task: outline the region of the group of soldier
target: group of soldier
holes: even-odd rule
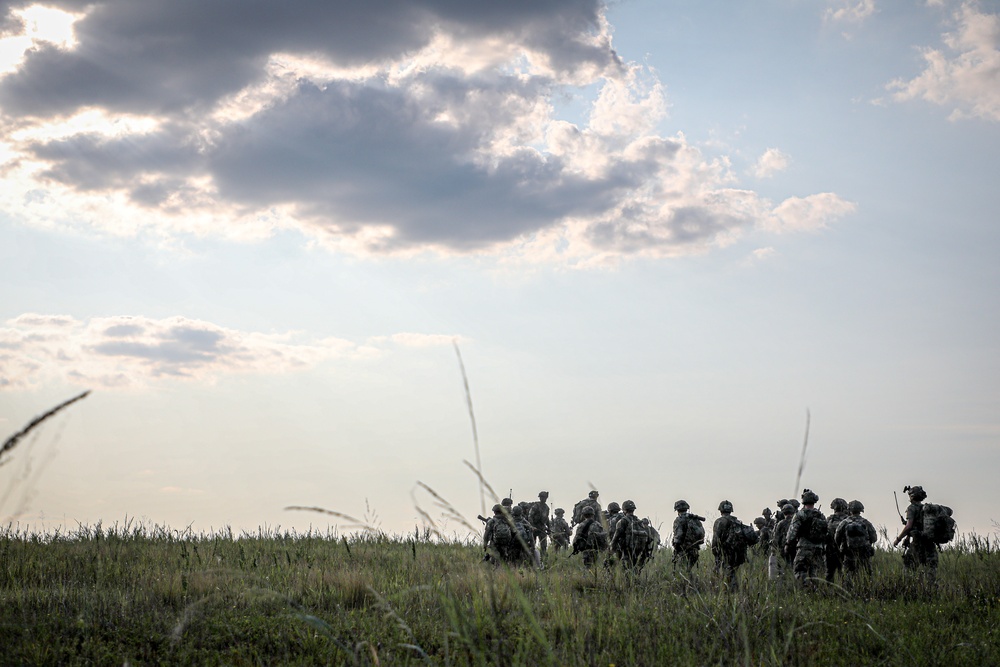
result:
[[[850,580],[858,573],[870,573],[877,535],[874,525],[861,515],[865,509],[862,501],[834,498],[829,506],[833,513],[826,517],[818,507],[819,495],[806,488],[799,499],[782,499],[777,502],[778,515],[766,507],[750,526],[733,516],[733,504],[726,499],[717,507],[720,515],[713,524],[710,545],[716,569],[728,586],[735,586],[737,570],[755,554],[766,559],[769,578],[776,579],[789,570],[803,586],[812,586],[819,577],[832,582],[841,569]],[[648,518],[638,518],[634,501],[612,502],[603,510],[596,489],[574,506],[571,522],[566,520],[564,508],[555,508],[550,517],[547,491],[539,492],[537,501],[514,504],[510,496],[494,506],[492,518],[478,517],[485,522],[484,541],[486,559],[497,563],[542,565],[550,537],[556,551],[572,547],[572,555],[580,554],[585,567],[593,567],[603,558],[606,568],[619,563],[629,572],[638,573],[660,547],[660,536]],[[925,493],[921,486],[905,487],[910,500],[904,526],[893,546],[904,540],[903,564],[910,569],[922,568],[933,579],[936,572],[939,540],[928,534],[923,519]],[[685,499],[673,503],[677,516],[673,521],[671,539],[674,566],[690,577],[706,541],[705,518],[691,512]]]

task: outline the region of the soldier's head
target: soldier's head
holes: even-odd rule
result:
[[[910,486],[904,487],[904,492],[906,492],[912,502],[921,502],[928,496],[921,486]]]
[[[782,508],[782,514],[787,517],[793,516],[796,512],[796,507],[789,502],[785,504]]]
[[[777,502],[777,506],[779,510],[779,511],[783,508],[785,504],[788,504],[789,500],[787,499],[781,499]]]
[[[519,518],[523,517],[523,508],[519,505],[514,505],[511,510],[511,515],[515,518]]]
[[[834,512],[842,512],[848,510],[848,504],[846,500],[838,497],[831,502],[830,507]]]
[[[560,516],[564,515],[565,511],[563,508],[557,508],[553,511],[556,516]]]
[[[756,527],[761,528],[765,526],[767,522],[765,521],[767,520],[762,517],[756,517],[753,522]]]
[[[502,498],[501,504],[505,507],[509,508],[513,505],[513,501],[512,498],[508,497],[503,499]]]
[[[596,489],[589,492],[588,497],[592,499],[596,499],[599,497],[599,493]]]
[[[631,500],[626,500],[622,505],[622,509],[626,512],[633,512],[636,508],[636,504]]]
[[[678,512],[685,512],[690,509],[690,506],[686,500],[677,500],[674,504],[674,510]]]
[[[538,495],[539,499],[543,501],[547,500],[548,496],[549,498],[549,493],[546,491],[540,491]]]
[[[848,505],[849,511],[854,514],[858,514],[863,513],[865,509],[863,503],[857,500],[852,500]]]
[[[595,512],[594,507],[588,506],[583,508],[582,515],[585,519],[588,518],[595,518]]]
[[[788,500],[788,503],[792,505],[795,510],[797,511],[801,504],[799,500],[793,498]]]
[[[613,514],[618,512],[622,509],[620,505],[616,502],[612,501],[607,508],[609,514]]]
[[[640,523],[643,525],[648,527],[650,525],[650,521],[648,517],[641,519]]]
[[[762,511],[763,518],[766,520],[770,520],[770,519],[773,515],[773,513],[769,507],[765,507]]]
[[[502,513],[503,509],[501,505],[499,504],[495,504],[492,508],[492,510],[494,514],[498,514]]]
[[[820,501],[818,494],[807,488],[803,490],[801,497],[803,505],[811,506]]]
[[[733,506],[731,502],[726,499],[719,504],[718,509],[721,514],[728,514],[733,512]]]

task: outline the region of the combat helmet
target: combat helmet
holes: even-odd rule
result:
[[[788,500],[788,504],[791,504],[796,511],[797,511],[801,504],[799,500],[794,498]]]
[[[720,512],[725,513],[731,513],[733,510],[733,506],[731,502],[727,500],[725,500],[720,503],[718,508]]]
[[[631,500],[626,500],[622,505],[622,509],[625,511],[634,511],[636,508],[636,504]]]
[[[830,508],[835,512],[848,510],[848,504],[846,500],[842,498],[838,497],[831,501]]]
[[[916,485],[918,486],[910,486],[904,487],[904,490],[909,496],[912,502],[919,502],[926,499],[927,495],[922,486]]]
[[[599,494],[599,492],[595,489],[596,490],[591,490],[588,495],[589,498],[594,499],[598,498]]]
[[[753,524],[758,527],[762,527],[766,525],[767,521],[764,517],[758,517],[754,519]]]
[[[614,513],[619,511],[623,508],[616,502],[613,501],[608,505],[607,509],[609,513]]]
[[[506,507],[510,508],[513,504],[513,501],[511,497],[506,497],[502,499],[501,504]]]
[[[595,517],[595,512],[594,508],[590,506],[585,506],[582,511],[582,515],[585,517]]]
[[[848,503],[848,507],[849,511],[854,512],[864,512],[865,508],[862,502],[858,500],[853,500]]]
[[[566,511],[562,508],[556,508],[553,513],[557,515],[558,516],[562,516],[565,512]]]
[[[680,512],[684,512],[690,509],[690,506],[686,500],[678,500],[673,504],[674,511]]]
[[[796,513],[796,509],[794,505],[793,506],[790,502],[785,504],[782,508],[782,513],[785,515],[793,515]]]
[[[548,498],[549,494],[547,491],[543,491],[539,492],[538,497],[542,500],[544,500]]]
[[[523,516],[523,509],[520,505],[516,505],[511,508],[511,513],[513,517],[518,518]]]
[[[819,502],[819,498],[818,494],[807,488],[803,490],[801,497],[803,504],[814,504]]]
[[[503,507],[499,504],[495,504],[492,508],[492,512],[495,514],[500,513],[503,511]]]

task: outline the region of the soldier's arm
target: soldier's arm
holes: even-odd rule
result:
[[[914,527],[914,520],[912,517],[907,520],[907,522],[904,527],[893,542],[893,546],[897,546],[903,539],[913,531]]]

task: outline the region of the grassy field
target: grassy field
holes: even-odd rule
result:
[[[0,664],[121,664],[602,665],[723,664],[859,665],[1000,664],[1000,557],[989,540],[966,539],[942,554],[938,585],[932,588],[904,575],[898,553],[877,552],[875,576],[851,588],[823,585],[818,592],[803,592],[787,581],[767,582],[763,558],[744,566],[737,591],[723,590],[712,575],[710,554],[703,552],[693,583],[674,574],[667,549],[635,580],[620,572],[584,572],[577,557],[551,554],[545,571],[495,569],[482,561],[478,545],[429,539],[429,534],[405,537],[292,534],[263,530],[253,535],[189,535],[154,526],[83,527],[69,535],[34,535],[10,529],[0,532]]]

